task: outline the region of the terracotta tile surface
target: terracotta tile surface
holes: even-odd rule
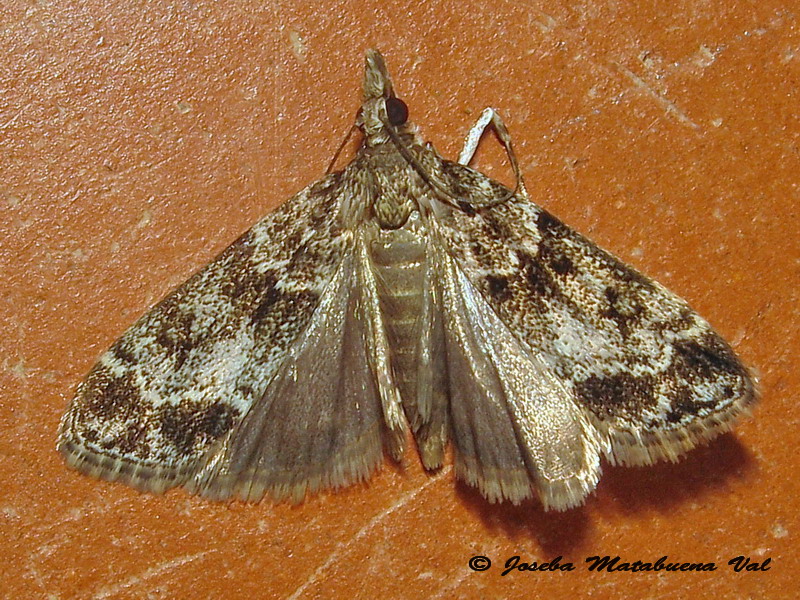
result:
[[[291,2],[4,1],[0,9],[0,475],[0,594],[8,598],[693,598],[795,598],[798,585],[798,349],[800,158],[800,42],[796,4],[788,0],[649,2],[404,2],[319,0],[299,9]],[[381,48],[415,121],[442,153],[455,158],[467,128],[486,104],[500,108],[512,132],[532,197],[568,223],[679,293],[714,324],[760,374],[763,398],[752,420],[677,464],[638,469],[609,468],[584,509],[545,514],[534,501],[519,507],[488,505],[471,489],[453,483],[452,471],[424,474],[412,445],[402,467],[387,465],[368,485],[315,497],[299,506],[215,504],[174,491],[160,498],[87,478],[67,469],[53,448],[58,421],[75,387],[101,352],[144,311],[289,195],[321,176],[359,106],[363,51]],[[585,557],[609,554],[632,560],[714,561],[718,570],[705,573],[597,573],[586,571]],[[510,556],[575,563],[575,571],[501,574],[503,561]],[[477,165],[489,174],[509,180],[508,164],[499,146],[488,136]],[[769,571],[733,573],[726,561],[740,554],[771,563]],[[468,569],[472,555],[487,555],[495,565],[484,573]]]

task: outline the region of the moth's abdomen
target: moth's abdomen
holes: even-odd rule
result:
[[[414,403],[416,399],[416,352],[420,337],[420,316],[422,312],[423,290],[426,262],[425,239],[419,220],[419,216],[416,212],[401,229],[379,230],[369,247],[373,266],[380,282],[380,299],[384,320],[392,351],[392,364],[395,382],[405,403]]]

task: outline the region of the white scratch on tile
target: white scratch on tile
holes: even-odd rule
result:
[[[699,126],[695,123],[673,102],[660,92],[654,89],[640,77],[622,65],[615,62],[614,65],[627,77],[633,82],[635,86],[649,95],[657,101],[664,108],[666,112],[673,115],[681,122],[695,129],[699,129]]]
[[[439,471],[438,475],[431,478],[418,488],[402,497],[394,504],[377,514],[368,522],[351,538],[339,543],[324,562],[318,566],[305,582],[298,587],[288,598],[288,600],[297,600],[309,586],[313,585],[326,570],[334,563],[339,564],[341,555],[347,553],[354,543],[363,538],[388,517],[402,508],[428,487],[437,481],[451,470],[449,466]]]
[[[131,587],[192,562],[197,560],[212,552],[209,550],[194,554],[178,557],[154,566],[138,574],[129,577],[113,585],[105,586],[91,596],[92,600],[102,600],[110,597]]]

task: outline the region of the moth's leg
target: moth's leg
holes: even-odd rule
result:
[[[516,191],[527,198],[528,196],[516,156],[513,149],[510,135],[499,113],[491,107],[487,107],[482,112],[479,118],[467,134],[464,145],[458,160],[459,164],[468,165],[473,158],[484,132],[489,125],[493,127],[509,158],[516,180]]]

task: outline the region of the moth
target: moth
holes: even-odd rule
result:
[[[755,382],[727,343],[680,298],[603,250],[528,199],[506,128],[495,110],[487,109],[472,129],[458,163],[447,160],[422,141],[403,101],[397,97],[381,53],[367,52],[362,105],[354,122],[364,138],[353,160],[343,169],[315,182],[261,220],[210,263],[136,322],[101,358],[81,384],[61,422],[58,447],[69,465],[84,473],[156,493],[178,486],[211,499],[300,501],[309,493],[366,480],[388,455],[400,461],[410,428],[426,470],[439,469],[450,446],[456,474],[492,502],[538,497],[545,509],[565,510],[583,503],[598,483],[603,458],[614,464],[642,465],[677,457],[726,430],[756,401]],[[504,145],[519,183],[512,190],[467,166],[484,131],[491,125]]]

